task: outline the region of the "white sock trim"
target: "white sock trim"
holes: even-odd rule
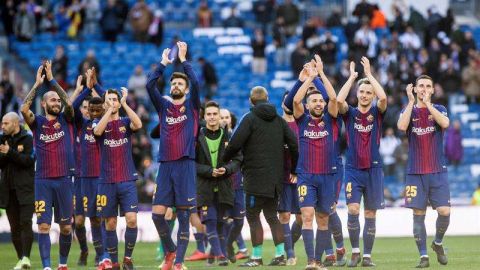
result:
[[[360,248],[352,248],[352,253],[360,253]]]
[[[371,258],[371,254],[365,254],[364,253],[363,258]]]

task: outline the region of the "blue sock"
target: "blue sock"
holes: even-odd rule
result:
[[[138,227],[132,228],[131,228],[127,226],[126,228],[125,235],[125,251],[124,256],[127,257],[131,258],[133,253],[134,248],[136,243],[138,231]]]
[[[203,253],[205,253],[204,236],[206,235],[203,233],[194,233],[194,235],[196,242],[196,246],[197,250]]]
[[[315,259],[314,248],[314,243],[313,245],[314,240],[314,236],[313,229],[302,229],[302,235],[304,242],[305,249],[308,261],[308,262],[313,260]]]
[[[294,221],[291,228],[292,241],[293,245],[299,240],[300,236],[302,236],[302,230],[301,225]]]
[[[152,219],[164,247],[166,252],[173,252],[177,249],[172,239],[169,224],[166,222],[164,213],[163,215],[152,213]]]
[[[105,220],[102,220],[101,225],[102,240],[103,246],[103,258],[106,259],[110,259],[110,257],[107,248],[107,234]]]
[[[72,239],[72,233],[65,235],[61,233],[60,232],[59,239],[59,263],[62,264],[67,264],[68,257],[70,250]]]
[[[115,230],[113,231],[106,230],[106,248],[110,258],[114,264],[118,262],[118,239],[117,234]]]
[[[317,229],[316,239],[315,254],[315,260],[321,262],[323,253],[325,252],[328,245],[331,247],[332,246],[331,241],[331,235],[329,231],[330,230],[321,230]],[[327,255],[331,255],[329,254],[327,253]],[[333,250],[332,253],[333,255]]]
[[[208,220],[204,223],[206,224],[207,235],[209,242],[211,246],[211,253],[215,256],[220,256],[222,255],[222,251],[220,245],[220,241],[218,236],[217,229],[216,221],[214,220]]]
[[[102,230],[100,226],[91,226],[92,234],[92,239],[93,245],[95,249],[97,257],[101,260],[102,258],[103,260],[104,251],[102,235]]]
[[[327,229],[328,233],[328,239],[325,243],[324,251],[326,255],[326,256],[335,254],[334,253],[333,251],[333,247],[331,237],[331,231]],[[316,241],[317,245],[319,244],[319,241],[323,241],[318,239],[320,238],[317,236]],[[320,230],[317,230],[317,235],[320,235],[319,234]],[[320,257],[322,256],[320,253]],[[316,248],[317,251],[317,246]]]
[[[246,250],[245,244],[242,237],[241,236],[241,231],[243,227],[244,220],[243,219],[234,219],[231,223],[231,228],[228,235],[227,240],[227,245],[233,245],[233,242],[237,241],[237,245],[240,251],[241,250]],[[224,227],[226,227],[225,224]]]
[[[420,256],[427,256],[427,248],[426,239],[427,237],[426,232],[425,219],[425,215],[413,215],[413,233],[416,244],[420,254]]]
[[[48,233],[47,234],[39,233],[38,236],[38,243],[40,254],[41,259],[43,267],[51,267],[50,253],[51,247],[51,242],[50,237]]]
[[[359,215],[356,215],[348,214],[348,218],[347,225],[351,244],[352,248],[359,248],[359,240],[360,230]]]
[[[240,249],[238,250],[246,250],[247,248],[245,242],[241,233],[242,232],[240,232],[236,240],[238,248]]]
[[[223,256],[225,256],[227,254],[226,251],[226,240],[224,231],[223,226],[223,224],[217,222],[217,231],[219,234],[218,236],[220,244],[220,248]]]
[[[370,255],[372,251],[375,239],[376,229],[376,218],[365,218],[365,224],[363,232],[364,255]]]
[[[334,240],[336,244],[336,248],[339,249],[344,247],[343,239],[342,224],[337,212],[334,212],[333,214],[329,216],[329,229],[331,232]]]
[[[86,230],[85,226],[78,226],[78,224],[75,228],[75,234],[78,240],[80,247],[81,252],[88,252],[88,249],[86,235]]]
[[[177,217],[179,224],[179,226],[177,236],[177,251],[175,260],[175,264],[179,263],[183,263],[184,261],[185,254],[188,246],[190,233],[189,232],[189,222],[190,210],[188,209],[177,209]]]
[[[285,249],[286,255],[287,253],[287,258],[291,258],[295,257],[295,253],[293,248],[292,237],[290,228],[290,224],[286,223],[288,224],[282,224],[282,225],[284,232]]]
[[[437,244],[441,244],[443,240],[444,235],[446,232],[448,228],[450,220],[450,215],[446,216],[438,215],[436,222],[436,228],[435,241]]]

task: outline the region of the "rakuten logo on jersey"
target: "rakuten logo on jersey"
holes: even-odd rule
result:
[[[96,141],[94,135],[85,134],[84,139],[86,141],[90,143],[95,143]]]
[[[61,131],[50,135],[42,134],[40,134],[40,140],[44,141],[46,143],[52,142],[60,139],[65,135],[64,131]]]
[[[175,118],[173,117],[166,117],[166,120],[167,124],[171,125],[180,123],[186,120],[187,120],[187,116],[186,115],[182,115],[180,116]]]
[[[327,130],[323,131],[317,131],[319,132],[314,131],[310,131],[304,130],[304,137],[307,137],[311,139],[320,139],[325,137],[329,135],[329,132]]]
[[[431,126],[424,128],[418,127],[414,127],[412,128],[412,132],[420,136],[423,135],[429,134],[435,132],[435,127]]]
[[[355,129],[360,132],[366,133],[371,132],[373,128],[373,124],[371,124],[366,126],[360,125],[362,124],[355,123],[354,126]]]
[[[122,139],[115,140],[113,139],[109,139],[111,140],[105,139],[104,141],[104,145],[111,147],[117,147],[122,145],[128,143],[128,138],[124,138]]]

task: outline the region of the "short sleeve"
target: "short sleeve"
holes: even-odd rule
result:
[[[126,117],[124,117],[122,118],[121,119],[122,124],[126,127],[126,128],[128,132],[128,134],[131,134],[132,132],[132,130],[130,126],[131,122],[130,118]]]
[[[446,108],[442,105],[435,104],[434,107],[441,113],[445,116],[448,116],[448,113]]]

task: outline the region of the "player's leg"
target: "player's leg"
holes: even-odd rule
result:
[[[255,195],[246,194],[246,216],[250,229],[250,233],[253,250],[250,259],[246,262],[240,265],[242,267],[255,267],[261,265],[263,265],[262,254],[263,234],[263,230],[260,218],[260,213],[262,209],[262,200],[254,196]]]
[[[59,244],[59,268],[65,267],[66,268],[72,240],[72,226],[73,204],[73,197],[72,193],[73,189],[73,184],[70,176],[60,180],[55,180],[53,192],[54,192],[53,203],[54,208],[55,222],[60,225]]]
[[[449,262],[443,248],[443,238],[448,228],[450,221],[450,194],[446,171],[441,173],[439,173],[428,175],[429,179],[429,185],[430,189],[429,198],[433,208],[436,209],[438,214],[436,222],[436,230],[435,239],[432,244],[432,249],[436,252],[437,260],[440,264],[445,265]]]
[[[292,195],[291,189],[296,189],[296,185],[292,185],[284,184],[282,193],[279,200],[278,213],[279,211],[279,219],[282,226],[283,230],[285,245],[285,250],[287,257],[287,264],[291,265],[295,265],[295,254],[293,249],[293,245],[290,227],[290,220],[292,207],[291,202],[293,193]],[[293,198],[298,202],[298,196]]]
[[[125,247],[123,263],[123,270],[134,270],[132,258],[133,253],[136,243],[138,232],[137,222],[138,204],[137,190],[135,181],[130,181],[117,184],[118,193],[118,202],[120,206],[121,213],[125,216],[126,221],[125,238]]]
[[[360,204],[361,198],[363,194],[365,186],[363,183],[362,179],[365,178],[365,172],[351,168],[347,168],[345,171],[345,194],[347,203],[348,211],[348,217],[347,226],[349,234],[349,237],[352,249],[352,256],[348,264],[349,267],[354,267],[361,261],[360,254],[359,242],[360,232],[360,225],[359,218]]]
[[[54,194],[51,180],[35,179],[35,212],[37,217],[38,233],[38,243],[40,256],[43,268],[51,268],[51,260],[50,256],[51,244],[50,236],[49,235],[53,213],[53,194]]]
[[[202,223],[198,214],[198,210],[196,208],[192,208],[192,212],[190,216],[190,224],[194,227],[196,231],[194,235],[196,242],[196,250],[189,257],[184,260],[189,261],[205,260],[208,256],[205,252],[204,237],[205,239],[205,229],[203,224]]]
[[[296,214],[295,217],[295,219],[291,227],[291,232],[293,245],[300,239],[302,231],[302,221],[301,214]],[[297,196],[298,198],[298,195]]]
[[[326,174],[318,176],[318,180],[319,180],[317,192],[318,192],[318,196],[317,203],[315,208],[317,225],[318,225],[317,231],[315,253],[315,258],[318,265],[323,265],[322,260],[322,256],[324,252],[328,255],[329,254],[333,254],[331,237],[331,233],[328,228],[328,224],[329,216],[334,210],[336,197],[335,190],[335,179],[334,174]]]
[[[273,199],[269,198],[265,198],[265,201],[263,205],[263,213],[268,224],[270,228],[275,246],[275,256],[269,264],[271,266],[281,266],[286,265],[284,237],[284,232],[277,215],[278,198],[276,197]]]
[[[11,230],[11,239],[17,255],[18,261],[17,265],[21,267],[21,262],[23,255],[22,241],[21,237],[20,218],[20,213],[19,211],[20,205],[17,199],[16,195],[9,195],[9,200],[7,204],[6,211],[7,216]]]
[[[104,247],[102,238],[101,219],[97,211],[96,204],[96,199],[98,182],[98,178],[84,178],[82,181],[81,192],[85,216],[89,218],[90,222],[92,236],[92,240],[94,248],[96,252],[95,261],[95,267],[104,259]]]
[[[97,197],[96,204],[101,216],[105,222],[105,238],[104,245],[110,259],[114,267],[119,267],[118,258],[118,237],[116,231],[117,224],[118,206],[117,189],[117,185],[113,183],[99,183],[98,186],[98,192]]]
[[[302,220],[302,237],[304,242],[304,246],[307,257],[307,267],[304,269],[317,269],[315,258],[313,223],[315,212],[315,207],[317,203],[317,187],[313,184],[314,179],[314,175],[299,174],[297,186],[298,192],[299,204],[301,212]]]
[[[238,247],[238,251],[235,255],[236,260],[246,259],[250,257],[246,244],[241,233],[243,227],[246,214],[245,193],[243,189],[236,189],[235,192],[234,213],[233,218],[233,226],[230,232],[233,241],[236,241]],[[233,238],[235,235],[239,235],[235,238]]]
[[[336,202],[335,206],[334,211],[329,217],[329,229],[331,233],[336,244],[336,258],[332,253],[331,259],[333,258],[336,266],[344,266],[346,263],[345,255],[346,251],[344,247],[344,241],[343,237],[342,224],[337,212],[336,207],[341,190],[343,178],[343,165],[335,175],[336,182],[335,187],[335,194]],[[327,259],[329,258],[327,253]]]
[[[75,215],[74,220],[75,224],[74,231],[80,246],[80,255],[77,262],[77,266],[86,266],[88,257],[88,248],[86,234],[85,222],[84,203],[83,198],[84,198],[82,190],[82,185],[83,179],[75,175],[74,180],[74,213]]]
[[[20,205],[17,211],[19,211],[19,223],[21,247],[22,247],[21,251],[22,256],[21,265],[24,269],[28,269],[31,267],[30,258],[30,254],[33,241],[32,221],[32,217],[34,210],[34,204],[27,204],[25,205]]]
[[[413,234],[420,256],[420,263],[415,267],[420,268],[424,268],[429,267],[429,260],[427,252],[427,247],[426,240],[427,236],[426,232],[425,219],[428,196],[427,197],[428,189],[428,183],[424,182],[423,175],[406,175],[405,194],[405,207],[413,209]]]
[[[210,254],[217,258],[223,256],[220,245],[217,229],[216,208],[212,206],[202,206],[200,211],[201,211],[202,222],[206,225],[207,237],[211,247]]]
[[[325,251],[326,254],[326,250],[329,242],[331,247],[331,234],[328,228],[328,222],[329,214],[324,212],[316,212],[315,216],[317,224],[316,240],[315,251],[315,261],[319,267],[323,267],[322,256]]]

